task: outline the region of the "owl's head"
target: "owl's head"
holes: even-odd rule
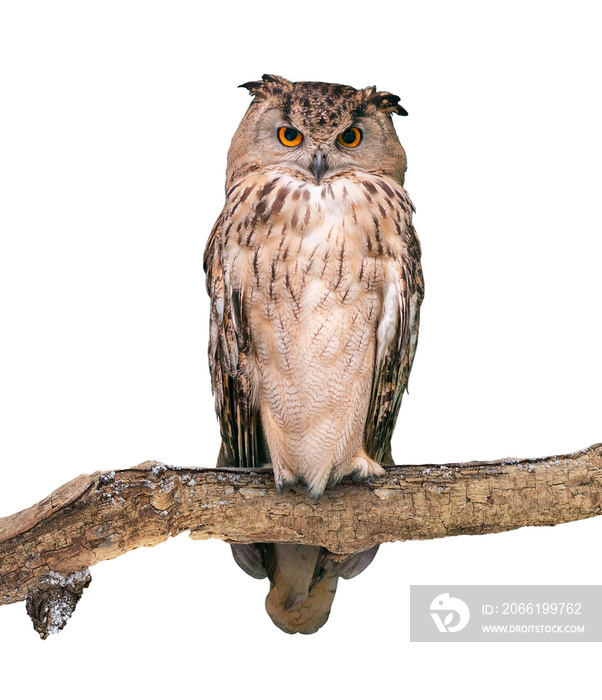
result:
[[[234,135],[228,156],[227,187],[249,174],[267,167],[286,166],[318,181],[341,172],[356,169],[380,172],[403,184],[406,167],[406,154],[399,141],[392,122],[391,114],[407,115],[406,110],[399,105],[399,97],[388,92],[379,92],[373,87],[358,90],[346,85],[315,82],[291,82],[275,75],[263,75],[262,80],[243,84],[254,97],[253,101]]]

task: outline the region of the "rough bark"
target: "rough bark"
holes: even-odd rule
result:
[[[328,489],[320,501],[311,500],[301,485],[278,494],[271,469],[254,470],[177,468],[149,461],[131,469],[82,475],[61,487],[35,506],[0,520],[0,605],[27,599],[27,609],[42,637],[62,629],[90,579],[88,567],[141,546],[153,546],[186,530],[193,539],[217,538],[230,542],[298,542],[323,546],[341,558],[380,543],[413,539],[428,539],[463,534],[485,534],[528,526],[552,525],[599,515],[602,510],[602,443],[576,453],[548,458],[459,464],[387,467],[387,476],[363,482],[347,481]]]

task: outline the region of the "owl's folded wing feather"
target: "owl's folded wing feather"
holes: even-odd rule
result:
[[[377,348],[371,395],[364,436],[367,454],[380,464],[392,464],[391,449],[391,439],[401,404],[403,394],[406,390],[417,344],[420,306],[424,294],[420,258],[420,247],[412,225],[409,222],[404,233],[407,254],[406,259],[395,265],[395,283],[391,286],[396,298],[390,305],[395,317],[387,321],[394,324],[394,338],[389,338],[386,333],[377,332]],[[385,313],[387,306],[387,299],[385,299]]]
[[[205,249],[204,260],[207,290],[211,301],[210,318],[209,361],[215,404],[223,441],[219,465],[252,468],[259,466],[260,457],[259,452],[259,414],[252,404],[247,362],[250,348],[250,339],[242,308],[242,292],[231,288],[223,269],[222,243],[222,216],[214,226]]]

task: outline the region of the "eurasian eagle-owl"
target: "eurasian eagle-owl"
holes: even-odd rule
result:
[[[392,123],[391,113],[406,115],[397,96],[371,88],[357,90],[346,85],[312,82],[290,82],[278,76],[264,75],[262,80],[244,84],[254,98],[234,136],[228,155],[226,202],[207,243],[204,262],[211,301],[209,363],[223,443],[217,465],[251,468],[271,464],[279,491],[301,480],[312,498],[319,498],[327,486],[350,474],[361,477],[381,474],[381,464],[392,464],[391,437],[414,357],[423,289],[419,243],[412,225],[413,206],[403,186],[407,160]],[[375,548],[336,563],[321,546],[258,544],[232,546],[236,562],[253,577],[269,577],[272,585],[265,604],[273,621],[285,632],[315,632],[328,618],[339,575],[347,579],[363,571],[377,553]]]

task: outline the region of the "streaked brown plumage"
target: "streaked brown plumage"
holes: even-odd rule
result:
[[[228,158],[226,204],[210,235],[205,254],[208,291],[211,297],[209,361],[223,440],[219,463],[238,467],[272,466],[279,490],[302,480],[314,499],[347,474],[365,477],[382,473],[381,464],[392,463],[390,440],[415,353],[423,288],[419,244],[411,222],[413,207],[403,187],[406,159],[392,124],[391,113],[406,114],[393,94],[323,83],[294,83],[266,74],[261,81],[244,84],[255,97],[234,136]],[[269,576],[272,586],[265,605],[274,622],[287,632],[314,632],[327,620],[339,575],[349,579],[370,564],[376,549],[336,564],[324,549],[294,545],[234,545],[235,560],[252,576]]]

